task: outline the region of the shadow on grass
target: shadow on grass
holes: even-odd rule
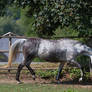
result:
[[[85,81],[79,82],[73,81],[69,80],[71,81],[65,81],[61,82],[61,84],[74,85],[92,85],[92,81],[88,82],[83,82]]]
[[[62,80],[64,81],[60,80],[59,82],[57,81],[52,81],[48,83],[41,83],[44,84],[53,84],[57,85],[58,84],[63,85],[61,84],[68,85],[86,85],[84,86],[88,85],[92,85],[92,80],[91,79],[87,81],[83,81],[79,82],[80,81],[73,79],[75,80]]]

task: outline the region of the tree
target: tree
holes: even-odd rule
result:
[[[8,32],[12,32],[16,34],[23,35],[24,31],[23,33],[24,30],[15,22],[17,21],[15,21],[10,17],[0,17],[0,35],[2,35]]]
[[[35,29],[40,36],[45,35],[43,34],[48,35],[50,36],[54,34],[54,30],[60,26],[61,28],[61,29],[66,26],[66,27],[71,26],[72,26],[72,28],[78,31],[80,31],[78,35],[80,36],[84,36],[91,35],[92,33],[91,31],[88,31],[92,29],[92,11],[91,13],[92,7],[92,2],[88,0],[87,1],[85,0],[26,0],[24,1],[20,0],[16,0],[17,5],[24,7],[26,6],[30,6],[30,8],[28,12],[27,11],[27,15],[31,17],[33,15],[35,18]]]
[[[4,16],[5,12],[6,12],[7,6],[12,4],[14,0],[0,0],[0,16]]]
[[[24,7],[28,6],[30,7],[28,11],[27,12],[26,16],[31,17],[29,18],[33,17],[35,18],[34,25],[35,30],[39,36],[50,36],[54,35],[54,32],[59,26],[62,30],[65,26],[66,27],[72,26],[73,29],[79,32],[78,36],[87,36],[92,35],[92,32],[89,30],[92,30],[92,2],[89,0],[11,0],[16,6],[26,8]]]

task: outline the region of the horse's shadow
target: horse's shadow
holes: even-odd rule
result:
[[[80,81],[74,80],[65,80],[61,81],[57,82],[59,81],[52,81],[48,83],[45,84],[54,84],[67,85],[86,85],[84,86],[88,85],[92,85],[92,80],[84,81],[78,82]]]
[[[73,81],[69,80],[71,81],[64,81],[60,82],[60,84],[71,85],[92,85],[92,81],[88,82],[82,81],[84,82],[79,82]],[[58,83],[57,82],[57,84],[58,84]]]

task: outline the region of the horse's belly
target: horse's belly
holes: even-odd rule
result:
[[[52,42],[46,41],[42,41],[40,45],[39,44],[38,57],[41,57],[39,58],[44,59],[48,61],[56,62],[57,60],[57,62],[60,61],[66,61],[67,60],[66,56],[67,50],[63,45],[62,49],[59,43],[57,43],[57,44]]]
[[[52,50],[48,50],[44,51],[43,49],[42,53],[39,53],[39,57],[42,59],[47,60],[45,61],[55,62],[66,61],[66,51],[64,50],[58,50],[54,49]]]

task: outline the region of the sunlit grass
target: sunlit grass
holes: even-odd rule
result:
[[[69,85],[65,85],[59,84],[61,85],[55,84],[0,84],[0,92],[92,92],[92,87],[90,88],[88,88],[87,86],[79,87],[81,86]]]

